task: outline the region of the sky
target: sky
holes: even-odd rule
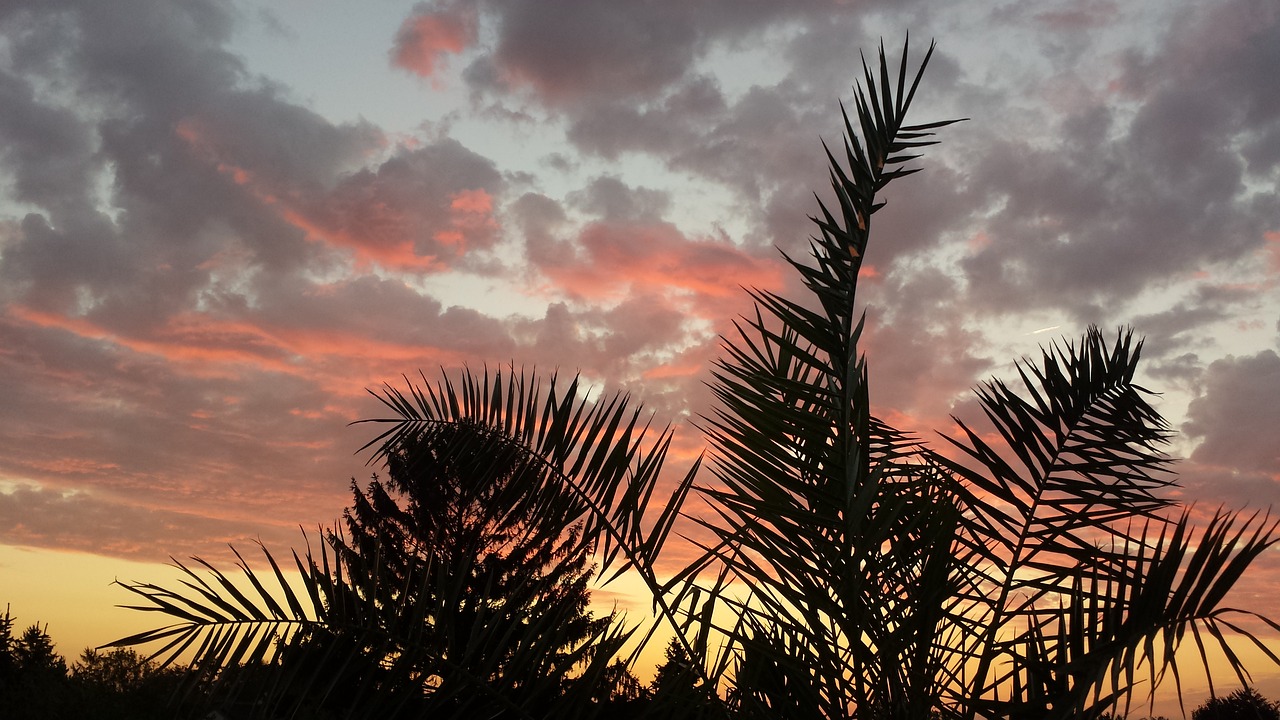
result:
[[[819,198],[830,198],[822,144],[841,141],[840,104],[882,38],[895,59],[909,31],[913,58],[939,43],[909,120],[970,119],[945,129],[914,175],[891,186],[875,222],[861,287],[875,414],[928,438],[981,415],[969,389],[1049,342],[1129,325],[1146,340],[1142,378],[1175,431],[1181,498],[1203,509],[1280,507],[1280,63],[1280,6],[1272,0],[951,3],[800,0],[452,0],[424,3],[321,0],[47,0],[0,3],[0,591],[20,622],[44,621],[65,655],[150,621],[109,607],[128,598],[110,579],[173,578],[158,563],[262,542],[282,551],[340,517],[352,482],[375,471],[357,451],[374,431],[350,422],[380,413],[366,389],[461,368],[516,366],[581,375],[603,391],[626,390],[662,423],[678,425],[676,466],[704,447],[691,421],[710,406],[706,383],[721,333],[751,307],[743,286],[797,292],[778,251],[803,253]],[[1273,551],[1240,586],[1240,605],[1280,617],[1280,560]]]

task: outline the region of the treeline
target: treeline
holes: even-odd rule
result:
[[[70,667],[57,651],[45,625],[32,624],[19,634],[14,634],[15,620],[7,608],[0,621],[0,716],[5,720],[52,720],[90,718],[97,720],[159,720],[182,716],[230,719],[252,714],[252,708],[242,707],[206,689],[192,689],[187,682],[189,669],[183,666],[160,667],[129,648],[119,648],[102,651],[88,647]],[[645,686],[633,678],[618,683],[603,716],[613,720],[649,716],[654,707],[677,698],[683,704],[701,706],[703,717],[727,717],[715,694],[700,688],[679,643],[671,642],[653,680]],[[1280,700],[1271,701],[1254,689],[1247,686],[1224,696],[1210,698],[1192,712],[1191,720],[1280,720]],[[335,716],[324,708],[312,708],[293,715],[300,720],[319,720]],[[1143,720],[1169,720],[1163,715]],[[1106,715],[1103,720],[1118,720],[1118,716]]]
[[[256,716],[263,687],[281,682],[277,667],[247,665],[224,671],[219,683],[193,683],[193,669],[185,665],[171,664],[163,667],[129,648],[85,649],[71,665],[58,653],[46,627],[36,623],[15,634],[16,619],[7,608],[0,620],[0,720],[52,720],[90,718],[97,720],[169,720],[178,716],[227,720]],[[597,699],[604,714],[611,720],[654,716],[655,707],[677,703],[686,708],[702,707],[698,715],[710,718],[725,715],[715,695],[702,689],[680,644],[672,642],[652,681],[646,685],[627,673],[614,678],[609,695]],[[329,703],[296,703],[288,715],[297,720],[326,720],[347,714],[340,697]],[[292,668],[317,659],[295,651]],[[330,681],[339,681],[341,670]]]
[[[46,627],[34,622],[18,633],[16,619],[7,607],[0,619],[0,718],[7,720],[51,720],[89,718],[100,720],[166,720],[178,714],[192,715],[194,708],[185,706],[180,695],[187,669],[178,665],[162,668],[130,649],[121,648],[104,651],[88,648],[70,666],[57,651]]]

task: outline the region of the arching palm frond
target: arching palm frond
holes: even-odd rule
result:
[[[125,607],[146,612],[158,612],[177,622],[117,640],[110,647],[163,644],[148,657],[164,666],[185,660],[189,662],[188,690],[208,690],[219,704],[248,704],[261,717],[306,706],[321,706],[334,696],[350,696],[360,690],[380,689],[378,708],[405,701],[385,679],[402,675],[410,658],[403,649],[417,647],[414,641],[422,625],[422,609],[378,602],[387,597],[389,577],[375,558],[370,562],[333,553],[322,543],[318,559],[309,549],[303,557],[293,552],[296,581],[289,577],[266,547],[260,548],[271,572],[255,572],[234,548],[243,577],[240,581],[197,557],[191,565],[173,562],[184,577],[179,591],[148,583],[118,583],[144,603]],[[378,672],[361,672],[376,667]]]
[[[667,539],[700,464],[696,462],[653,517],[651,504],[672,438],[670,427],[655,433],[625,393],[591,400],[575,375],[561,391],[554,373],[543,396],[538,379],[512,370],[510,374],[464,371],[457,382],[447,378],[434,384],[422,377],[423,383],[402,390],[388,385],[374,395],[393,413],[389,416],[358,421],[390,425],[361,449],[375,449],[370,462],[378,461],[413,437],[445,427],[465,427],[467,432],[454,433],[444,453],[456,457],[472,457],[472,466],[458,471],[483,477],[503,454],[521,456],[540,467],[543,491],[537,495],[541,514],[558,522],[583,522],[582,543],[600,544],[601,573],[614,577],[631,568],[647,573]]]
[[[197,680],[213,681],[222,698],[255,697],[254,716],[323,706],[346,717],[395,717],[397,713],[425,711],[459,718],[499,711],[517,717],[588,717],[599,711],[600,685],[635,658],[618,655],[633,632],[614,615],[583,624],[585,608],[553,600],[593,576],[636,569],[656,590],[658,583],[653,566],[691,483],[696,464],[660,510],[648,512],[671,437],[669,429],[654,434],[624,395],[588,400],[576,377],[562,387],[553,375],[544,393],[537,379],[513,372],[472,374],[400,390],[387,386],[377,395],[393,416],[368,420],[391,426],[362,449],[374,449],[372,461],[407,464],[442,458],[452,476],[469,478],[468,488],[498,488],[479,521],[514,541],[498,565],[477,570],[495,584],[479,587],[462,580],[473,572],[445,566],[437,547],[421,555],[403,550],[408,538],[392,521],[405,515],[375,482],[368,495],[358,493],[353,512],[392,519],[357,537],[329,532],[318,557],[294,558],[302,589],[294,589],[269,552],[270,573],[263,576],[241,561],[247,593],[221,571],[197,559],[213,580],[179,563],[186,578],[177,592],[149,584],[124,585],[146,601],[133,607],[170,616],[177,623],[116,641],[116,646],[165,643],[156,656],[168,663],[189,653]],[[521,567],[549,567],[542,575],[522,572]],[[597,573],[583,564],[598,557]]]
[[[1126,330],[1110,346],[1096,328],[1078,342],[1045,350],[1040,365],[1018,364],[1024,396],[995,379],[978,391],[981,404],[1000,441],[997,445],[959,419],[963,440],[949,439],[963,454],[961,461],[935,459],[966,482],[957,495],[963,515],[955,549],[963,585],[970,589],[952,609],[976,622],[958,638],[957,650],[976,665],[971,675],[947,690],[966,717],[1060,718],[1097,717],[1117,703],[1128,706],[1140,666],[1147,663],[1152,689],[1169,669],[1177,676],[1175,652],[1186,631],[1206,630],[1232,657],[1219,602],[1247,565],[1278,539],[1275,522],[1220,513],[1202,532],[1195,531],[1186,515],[1172,521],[1164,515],[1174,503],[1161,493],[1175,483],[1162,447],[1168,439],[1167,424],[1147,401],[1148,392],[1134,383],[1141,344]]]

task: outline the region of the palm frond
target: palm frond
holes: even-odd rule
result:
[[[370,462],[378,462],[417,435],[440,426],[465,426],[468,432],[456,434],[452,454],[461,456],[464,446],[485,447],[485,452],[474,454],[476,466],[465,471],[482,476],[490,469],[482,465],[502,453],[516,454],[541,467],[548,492],[541,494],[546,516],[584,522],[583,543],[600,543],[602,574],[651,567],[668,536],[697,469],[698,462],[675,488],[655,520],[650,513],[651,501],[673,436],[670,427],[654,433],[625,393],[591,400],[575,376],[561,391],[558,376],[553,373],[544,394],[538,380],[512,368],[508,376],[499,371],[491,376],[487,368],[480,377],[465,369],[457,383],[447,378],[432,384],[423,374],[421,386],[409,382],[405,391],[388,385],[374,395],[393,414],[357,422],[390,425],[360,449],[374,449]]]
[[[677,601],[692,618],[713,615],[712,602],[740,620],[721,627],[727,654],[741,653],[735,684],[742,712],[778,713],[792,700],[810,716],[845,717],[852,708],[890,707],[929,697],[937,659],[932,632],[917,633],[949,594],[948,574],[937,566],[918,563],[914,551],[950,545],[947,516],[954,504],[932,494],[944,478],[924,464],[906,462],[916,442],[871,419],[865,365],[858,348],[862,325],[856,306],[856,287],[878,192],[893,180],[915,171],[901,167],[940,123],[911,127],[904,119],[933,47],[917,69],[910,72],[906,48],[895,80],[881,48],[878,74],[864,63],[864,84],[856,92],[857,127],[846,112],[843,165],[828,148],[836,208],[821,204],[807,262],[783,256],[800,275],[810,296],[804,304],[761,289],[750,292],[757,311],[737,323],[734,335],[723,339],[725,358],[717,363],[712,388],[718,407],[701,423],[712,447],[717,486],[697,488],[715,516],[696,520],[715,539],[683,574]],[[734,585],[752,589],[749,601],[731,599]],[[714,581],[704,586],[697,578],[714,568]]]
[[[1126,330],[1110,345],[1094,327],[1079,342],[1044,350],[1040,365],[1018,364],[1024,397],[999,380],[988,381],[977,394],[1001,444],[993,446],[981,433],[958,419],[964,439],[947,438],[962,451],[962,460],[935,459],[966,482],[956,494],[964,514],[955,546],[966,558],[957,566],[969,591],[950,608],[954,617],[981,620],[959,635],[956,651],[976,662],[976,671],[948,691],[956,704],[968,706],[966,717],[1001,715],[1012,717],[1094,717],[1119,702],[1128,707],[1140,667],[1147,665],[1152,690],[1171,671],[1177,681],[1176,650],[1188,630],[1198,642],[1205,631],[1240,672],[1218,618],[1222,597],[1257,554],[1277,541],[1276,525],[1220,514],[1199,534],[1185,516],[1173,521],[1163,515],[1173,504],[1162,492],[1174,484],[1163,449],[1169,430],[1134,379],[1141,346]]]

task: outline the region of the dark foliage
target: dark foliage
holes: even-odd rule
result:
[[[1280,701],[1269,701],[1254,688],[1245,686],[1224,697],[1212,697],[1192,712],[1191,720],[1280,720]]]
[[[611,615],[596,616],[588,609],[594,545],[581,542],[582,524],[565,525],[584,511],[569,498],[547,497],[545,467],[516,445],[505,449],[473,444],[469,429],[443,425],[403,439],[387,456],[387,483],[375,478],[362,490],[353,482],[353,503],[345,514],[346,535],[332,534],[329,542],[352,566],[378,562],[385,579],[378,602],[423,616],[424,625],[413,649],[399,648],[420,658],[419,662],[401,665],[396,687],[430,686],[429,698],[414,703],[421,711],[459,713],[462,708],[488,716],[501,715],[507,702],[541,716],[571,689],[573,672],[596,651],[592,644],[606,637],[616,619]],[[557,503],[568,512],[538,512],[544,502]],[[557,638],[554,643],[529,643],[534,634]],[[484,697],[504,699],[482,703]]]
[[[4,720],[57,720],[61,718],[94,718],[98,720],[168,720],[176,715],[197,714],[198,707],[181,705],[177,694],[187,671],[181,667],[160,668],[131,650],[119,649],[105,652],[87,648],[68,671],[65,661],[54,649],[54,645],[44,626],[32,625],[18,638],[12,636],[13,618],[7,611],[0,619],[0,717]]]

